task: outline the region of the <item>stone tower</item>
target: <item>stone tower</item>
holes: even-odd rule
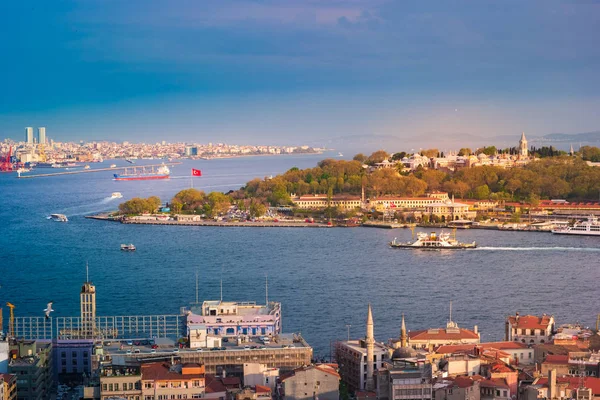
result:
[[[401,347],[403,348],[407,347],[407,335],[405,323],[404,314],[402,314],[401,332],[400,339],[401,343]]]
[[[370,303],[368,307],[368,312],[366,328],[366,337],[365,341],[367,349],[367,361],[366,359],[367,366],[366,371],[367,375],[366,386],[366,390],[371,391],[375,390],[374,383],[374,342],[375,344],[374,335],[374,326],[373,322],[372,309]]]
[[[523,157],[527,157],[528,155],[528,145],[527,140],[523,131],[522,134],[521,138],[519,142],[519,155]]]
[[[96,317],[96,294],[95,287],[89,279],[89,274],[86,272],[86,281],[82,286],[80,297],[81,329],[81,337],[91,338],[94,337],[96,329],[95,319]],[[86,271],[88,268],[86,264]]]

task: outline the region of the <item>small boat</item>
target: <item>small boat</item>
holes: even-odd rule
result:
[[[84,168],[86,170],[90,169],[90,166],[89,165],[85,165]]]
[[[339,152],[338,155],[338,157],[343,157],[343,153]]]
[[[116,164],[112,164],[111,163],[110,168],[116,168]]]
[[[434,232],[428,234],[420,231],[417,235],[417,240],[410,242],[397,242],[395,237],[389,244],[391,248],[410,249],[436,250],[455,249],[472,249],[477,247],[476,242],[468,243],[462,243],[450,237],[450,234],[442,232],[439,235]]]
[[[135,251],[136,249],[136,247],[132,244],[121,244],[121,250],[124,251]]]
[[[68,219],[65,215],[61,214],[51,214],[48,218],[48,219],[52,219],[53,221],[60,222],[68,222]]]
[[[134,161],[133,160],[128,158],[129,159],[124,160],[127,162],[131,164],[134,164]]]
[[[111,198],[121,198],[123,197],[121,193],[119,192],[114,192],[111,194]]]

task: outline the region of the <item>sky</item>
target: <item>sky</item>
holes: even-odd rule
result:
[[[0,138],[23,139],[25,126],[47,126],[47,135],[56,140],[100,140],[218,142],[246,144],[338,144],[348,138],[385,137],[400,141],[417,138],[426,146],[431,138],[509,135],[588,132],[600,130],[600,45],[600,0],[396,1],[374,0],[243,0],[221,1],[183,0],[119,0],[39,1],[19,0],[0,4],[0,77]]]

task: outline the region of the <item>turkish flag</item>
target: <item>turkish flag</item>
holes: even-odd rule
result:
[[[192,168],[192,176],[202,176],[201,170],[195,169]]]

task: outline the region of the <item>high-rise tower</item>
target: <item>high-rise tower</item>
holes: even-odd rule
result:
[[[519,152],[520,156],[527,157],[528,155],[528,143],[524,133],[523,131],[522,134],[521,138],[519,142]]]
[[[374,326],[373,322],[372,309],[369,303],[368,309],[368,313],[366,327],[366,336],[365,341],[367,349],[367,355],[366,360],[367,366],[366,371],[367,375],[366,386],[366,390],[371,391],[375,389],[374,384],[374,342],[375,344],[374,335]]]
[[[38,143],[41,144],[46,144],[46,132],[45,127],[39,127],[38,130]]]
[[[95,336],[96,326],[95,320],[96,316],[96,294],[95,287],[89,279],[89,275],[87,272],[88,268],[86,264],[86,282],[83,284],[80,295],[81,319],[81,335],[85,337],[91,337]]]
[[[27,144],[32,144],[34,143],[33,128],[31,127],[26,127],[25,130],[25,140]]]

